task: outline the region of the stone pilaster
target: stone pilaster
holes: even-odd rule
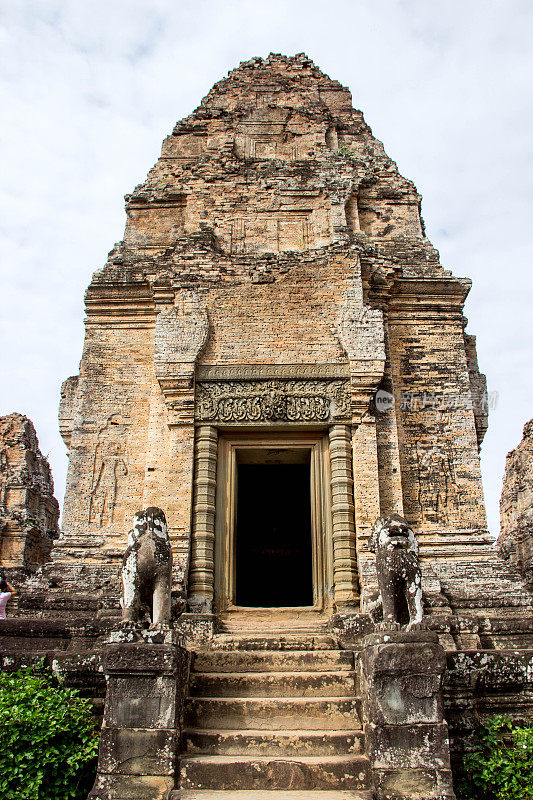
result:
[[[354,475],[355,518],[357,542],[358,566],[361,595],[362,610],[366,610],[366,602],[376,587],[375,570],[375,558],[368,548],[368,539],[371,532],[372,526],[381,513],[376,424],[375,416],[368,413],[358,426],[352,429],[352,443]]]
[[[197,427],[195,449],[194,502],[193,509],[193,531],[191,549],[191,563],[189,577],[189,607],[191,611],[210,612],[212,608],[214,589],[214,558],[216,495],[216,485],[218,434],[216,426],[205,425]]]
[[[334,425],[329,429],[332,501],[333,556],[334,588],[335,603],[338,611],[354,607],[358,593],[357,583],[353,481],[351,461],[351,438],[350,427],[346,425]]]

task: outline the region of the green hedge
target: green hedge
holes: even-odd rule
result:
[[[465,776],[457,788],[458,800],[533,800],[533,724],[526,726],[515,725],[511,720],[503,716],[495,716],[480,729],[479,744],[473,753],[464,759]]]
[[[94,780],[98,749],[98,733],[90,701],[80,698],[77,691],[60,685],[51,672],[41,664],[36,667],[0,673],[0,799],[9,800],[85,800]]]

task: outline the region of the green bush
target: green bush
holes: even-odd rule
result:
[[[513,724],[511,720],[503,716],[495,716],[481,728],[479,745],[473,753],[465,758],[464,767],[466,775],[457,790],[457,795],[460,800],[533,800],[533,725],[523,727]]]
[[[5,800],[85,800],[94,779],[98,747],[98,733],[90,702],[79,697],[76,691],[59,685],[52,673],[41,665],[37,667],[0,673],[0,797]]]

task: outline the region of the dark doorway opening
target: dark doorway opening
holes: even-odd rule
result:
[[[261,464],[239,463],[237,481],[236,548],[235,558],[236,576],[236,605],[254,607],[313,606],[312,552],[310,485],[310,463],[295,463]]]

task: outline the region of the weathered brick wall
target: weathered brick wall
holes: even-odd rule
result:
[[[210,293],[208,304],[211,326],[211,334],[200,360],[201,364],[296,363],[343,363],[346,359],[336,329],[338,310],[350,278],[357,269],[356,261],[328,250],[288,260],[283,272],[270,282],[259,283],[243,280],[240,284],[214,288]]]
[[[463,343],[462,321],[457,314],[445,309],[439,313],[410,310],[389,313],[389,327],[393,381],[395,392],[403,491],[404,510],[408,519],[419,524],[421,532],[448,531],[484,532],[486,525],[476,434],[469,378]]]

